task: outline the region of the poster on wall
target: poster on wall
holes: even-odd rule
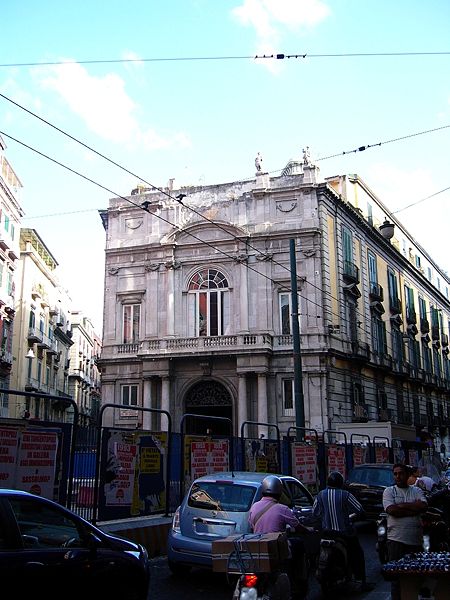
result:
[[[191,444],[191,479],[193,480],[200,476],[216,472],[223,472],[229,470],[229,463],[228,459],[229,453],[229,444],[228,440],[211,440],[207,441],[193,441]]]
[[[246,470],[252,472],[260,472],[277,473],[281,470],[279,465],[278,448],[278,443],[274,440],[252,439],[247,439],[245,449],[245,460]]]
[[[345,446],[340,446],[336,444],[331,444],[327,446],[326,455],[327,453],[327,472],[328,474],[334,471],[339,471],[343,476],[345,480],[346,477],[346,465],[345,450]]]
[[[17,429],[14,429],[5,427],[0,429],[0,487],[5,488],[15,488],[15,473],[19,439],[19,433]]]
[[[355,466],[367,463],[368,461],[369,448],[366,446],[353,446],[352,450],[353,454],[353,465]]]
[[[375,462],[379,464],[382,463],[389,463],[389,449],[387,446],[381,445],[376,445],[375,448]]]
[[[100,500],[99,513],[100,518],[107,518],[144,515],[160,512],[165,509],[165,478],[167,459],[167,432],[152,432],[113,430],[107,430],[103,438],[101,479],[103,494]]]
[[[16,474],[16,488],[51,499],[53,499],[54,493],[56,461],[58,446],[58,434],[54,431],[28,431],[22,431],[18,455],[17,469]]]
[[[408,452],[408,458],[409,456],[408,464],[414,466],[418,466],[419,462],[419,455],[418,450],[413,449],[409,449]]]
[[[303,484],[315,486],[318,481],[317,447],[304,444],[295,441],[292,446],[292,455],[293,475],[302,481]]]

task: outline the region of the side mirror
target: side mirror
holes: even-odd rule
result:
[[[91,550],[96,550],[102,546],[103,544],[102,540],[93,532],[92,531],[88,531],[86,535],[86,539],[87,547]]]

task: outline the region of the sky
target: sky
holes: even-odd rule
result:
[[[5,154],[22,183],[23,226],[35,228],[59,264],[59,276],[77,308],[91,318],[98,333],[102,327],[105,234],[98,213],[116,195],[129,195],[141,178],[162,187],[173,177],[178,186],[221,183],[254,177],[256,152],[262,155],[264,169],[276,175],[290,159],[300,159],[307,145],[323,177],[356,172],[392,212],[417,201],[416,205],[395,214],[442,269],[450,271],[448,209],[450,189],[420,203],[426,197],[450,186],[449,154],[450,126],[450,3],[446,0],[183,0],[77,0],[23,0],[19,2],[0,0],[2,27],[0,62],[0,93],[130,170],[136,178],[104,160],[0,96],[0,130],[8,146]],[[7,137],[9,135],[111,189],[107,192]],[[449,53],[395,56],[316,56],[312,55],[407,53]],[[253,57],[278,54],[307,56],[280,60]],[[388,142],[362,152],[343,154],[360,146]],[[131,62],[84,63],[97,60],[121,61]],[[421,135],[411,135],[436,128],[440,130]],[[30,66],[43,62],[63,64]],[[341,154],[336,158],[319,160],[333,154]]]

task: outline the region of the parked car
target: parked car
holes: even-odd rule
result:
[[[376,520],[383,511],[382,497],[385,488],[394,484],[393,471],[393,465],[385,463],[368,463],[356,466],[350,470],[346,484],[346,488],[354,495],[361,504],[365,512],[364,517],[370,520]]]
[[[16,598],[49,599],[63,598],[90,600],[101,598],[124,600],[144,600],[148,597],[149,577],[149,562],[146,550],[136,543],[104,533],[77,515],[54,502],[22,491],[0,489],[0,579],[3,590],[13,590]]]
[[[174,515],[172,526],[168,535],[168,563],[172,573],[181,574],[186,572],[194,566],[212,569],[212,541],[234,534],[249,532],[248,516],[251,505],[261,498],[261,483],[268,473],[230,472],[206,475],[195,480]],[[283,483],[285,493],[280,500],[294,508],[302,523],[309,526],[320,527],[312,515],[313,497],[304,485],[293,476],[279,475]],[[320,534],[312,534],[304,537],[306,552],[313,555],[319,551]]]

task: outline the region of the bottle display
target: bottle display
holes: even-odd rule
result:
[[[420,552],[418,553],[410,554],[397,561],[391,561],[382,566],[382,571],[385,576],[391,578],[404,574],[419,575],[427,575],[431,576],[448,574],[450,577],[450,552]]]

